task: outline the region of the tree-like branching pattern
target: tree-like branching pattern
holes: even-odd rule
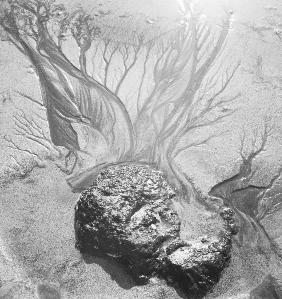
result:
[[[217,184],[210,190],[209,195],[213,197],[222,199],[224,205],[229,206],[236,212],[240,225],[240,227],[237,239],[240,245],[248,246],[255,248],[268,255],[273,252],[282,257],[280,249],[267,233],[261,222],[264,218],[272,214],[281,209],[281,188],[277,183],[281,176],[282,172],[282,166],[279,167],[266,185],[255,184],[254,179],[258,169],[255,164],[255,159],[265,152],[268,139],[273,135],[273,124],[270,118],[266,118],[260,133],[257,128],[254,132],[252,140],[247,140],[246,131],[244,128],[241,138],[240,154],[241,158],[241,162],[238,173],[231,177]]]
[[[164,172],[170,181],[181,194],[189,198],[192,188],[188,177],[179,167],[176,162],[177,157],[191,147],[207,143],[214,135],[196,141],[189,138],[193,133],[219,123],[232,114],[235,110],[232,104],[241,95],[226,96],[225,92],[239,67],[239,61],[222,72],[222,65],[218,63],[224,51],[231,22],[231,15],[227,15],[218,33],[212,32],[211,28],[187,5],[182,25],[167,34],[148,40],[144,32],[134,33],[129,44],[109,38],[97,24],[96,19],[81,8],[70,11],[53,0],[7,0],[3,8],[0,22],[5,38],[30,60],[38,75],[43,102],[46,112],[52,143],[56,146],[64,146],[77,161],[82,154],[93,155],[89,147],[84,146],[94,135],[106,144],[104,157],[100,162],[143,161],[154,164]],[[88,170],[78,170],[68,182],[74,189],[85,188],[88,182],[102,166],[95,162]],[[65,45],[70,41],[75,42],[77,49],[77,62],[68,56]],[[80,126],[84,131],[84,136],[80,135]],[[81,143],[81,138],[86,136],[85,140]],[[70,173],[76,168],[71,166]]]

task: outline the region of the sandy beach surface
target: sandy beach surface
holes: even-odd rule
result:
[[[73,225],[74,209],[78,194],[72,193],[66,182],[66,176],[56,166],[54,162],[46,161],[27,175],[16,179],[7,179],[7,174],[16,171],[18,161],[27,161],[31,156],[8,147],[5,137],[12,137],[27,149],[31,148],[39,152],[43,149],[14,134],[15,121],[13,117],[21,109],[31,116],[35,112],[44,115],[42,111],[22,97],[15,95],[15,91],[24,92],[40,100],[40,94],[38,81],[27,60],[13,48],[6,43],[0,42],[0,169],[1,184],[0,191],[0,298],[13,298],[20,299],[39,298],[124,299],[137,298],[172,299],[181,298],[174,289],[159,280],[152,280],[147,286],[136,286],[130,277],[120,265],[100,257],[83,258],[75,248],[75,242]],[[282,59],[281,42],[273,33],[276,25],[269,25],[269,19],[282,15],[282,5],[280,1],[252,0],[219,0],[215,1],[199,0],[197,4],[205,18],[212,24],[220,27],[220,20],[226,10],[234,10],[234,19],[227,48],[226,62],[241,60],[240,74],[232,84],[231,89],[242,91],[243,96],[240,110],[234,114],[228,122],[217,128],[221,134],[207,145],[185,152],[178,161],[205,195],[213,185],[233,174],[238,167],[239,159],[238,146],[241,130],[244,126],[250,132],[261,125],[263,118],[266,114],[273,115],[275,122],[274,136],[270,140],[262,161],[262,165],[258,172],[257,182],[271,177],[282,162],[282,100]],[[282,267],[275,255],[260,253],[254,248],[242,248],[234,244],[230,265],[224,272],[220,281],[206,298],[229,299],[247,299],[251,290],[261,283],[267,274],[272,274],[282,284]],[[172,23],[178,21],[181,2],[168,1],[164,6],[161,0],[155,0],[154,5],[148,0],[121,0],[117,1],[104,1],[105,9],[110,8],[120,14],[125,13],[147,16],[151,19],[168,18]],[[282,214],[281,210],[264,219],[262,224],[270,235],[282,249]],[[263,57],[263,80],[257,81],[255,64],[258,56]],[[264,33],[256,32],[263,26],[269,27]],[[76,5],[79,0],[72,0],[69,5]],[[91,1],[84,1],[83,6],[91,5]],[[42,122],[42,127],[48,134],[48,129]]]

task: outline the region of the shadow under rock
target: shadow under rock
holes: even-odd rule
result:
[[[118,285],[124,289],[128,290],[137,285],[137,283],[131,277],[127,272],[127,270],[125,266],[120,262],[119,262],[115,259],[100,252],[96,252],[94,253],[89,253],[81,252],[81,254],[83,261],[87,264],[96,264],[100,266],[110,275],[112,280],[116,281]]]
[[[104,254],[99,251],[95,251],[90,253],[86,252],[81,252],[82,260],[87,264],[96,264],[100,266],[111,276],[112,280],[116,281],[118,285],[124,289],[128,290],[136,286],[146,285],[147,283],[141,280],[136,282],[132,277],[127,268],[125,261],[121,260],[120,261],[113,257],[108,256]],[[194,298],[196,297],[189,297],[185,294],[179,288],[174,285],[170,285],[169,283],[157,281],[156,285],[162,286],[164,284],[167,286],[171,286],[176,292],[179,297],[185,299],[200,299],[200,297]],[[168,298],[165,291],[161,289],[160,293],[158,298]]]

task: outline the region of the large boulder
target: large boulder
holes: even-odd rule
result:
[[[200,298],[218,281],[221,272],[227,265],[230,257],[231,243],[231,236],[234,231],[233,216],[231,210],[226,209],[221,212],[221,216],[217,215],[213,216],[213,221],[217,223],[213,230],[208,223],[207,235],[194,235],[188,231],[192,227],[183,225],[184,221],[183,216],[187,214],[178,212],[174,204],[177,199],[176,193],[167,181],[162,173],[145,164],[115,164],[107,167],[99,174],[90,188],[82,192],[75,208],[75,220],[76,246],[81,252],[91,254],[102,254],[113,257],[125,265],[137,282],[146,283],[152,276],[159,276],[183,291],[191,297]]]

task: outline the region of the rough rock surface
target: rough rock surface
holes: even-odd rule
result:
[[[218,234],[212,237],[203,237],[191,240],[182,238],[180,233],[181,225],[181,219],[173,207],[173,201],[176,197],[174,190],[170,187],[162,173],[144,164],[117,164],[108,167],[100,173],[91,187],[82,193],[75,208],[75,221],[76,243],[77,247],[81,252],[94,254],[101,253],[118,259],[124,264],[137,282],[146,283],[152,276],[159,276],[183,291],[191,297],[200,298],[218,281],[221,272],[228,263],[230,257],[231,239],[234,224],[231,210],[227,209],[222,211],[222,228]]]

